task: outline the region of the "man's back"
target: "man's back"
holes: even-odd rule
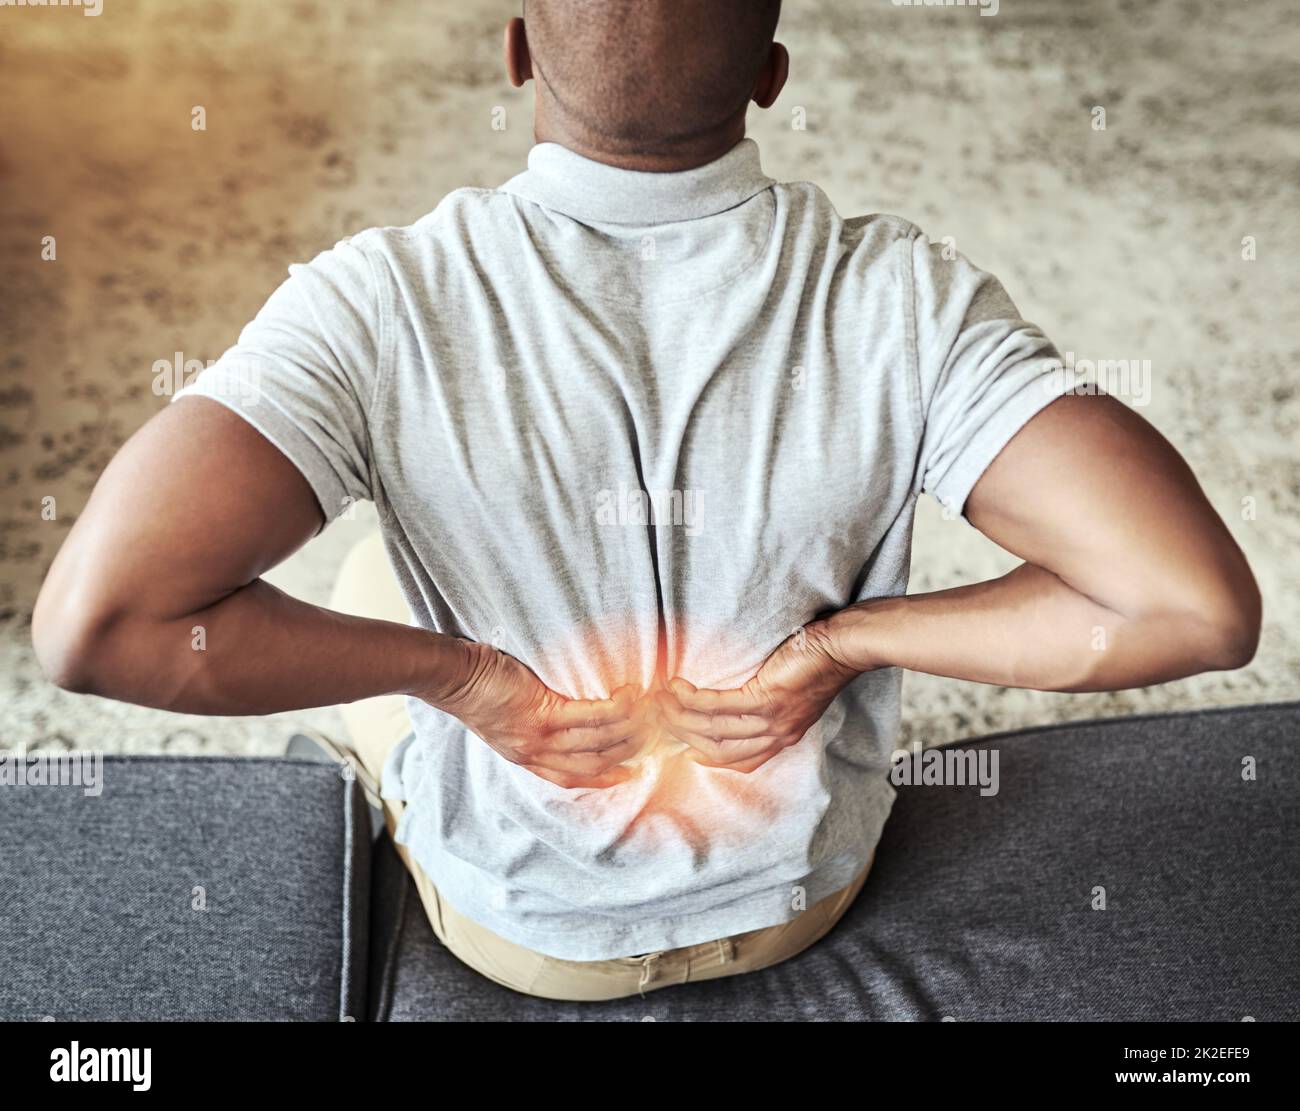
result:
[[[360,762],[377,783],[436,933],[460,957],[504,984],[559,998],[609,998],[644,990],[665,955],[670,976],[722,975],[783,961],[825,933],[858,893],[893,796],[886,770],[897,731],[900,670],[1060,692],[1114,690],[1245,664],[1259,642],[1260,596],[1244,557],[1176,450],[1123,404],[1074,387],[1042,334],[1022,321],[997,282],[890,217],[843,221],[815,187],[770,183],[745,137],[747,105],[772,106],[789,74],[789,52],[774,39],[780,0],[532,0],[504,29],[506,73],[516,87],[536,78],[531,168],[499,190],[459,190],[411,229],[371,229],[293,271],[229,354],[115,456],[54,562],[33,613],[33,639],[44,670],[63,687],[192,713],[259,714],[405,694],[410,704]],[[394,620],[384,607],[325,609],[281,593],[261,576],[361,498],[377,503],[386,545],[419,628]],[[905,596],[913,504],[923,489],[1024,562],[994,580]]]
[[[593,162],[552,143],[534,147],[528,170],[498,190],[459,190],[410,229],[371,229],[294,271],[233,350],[192,388],[233,406],[299,465],[327,512],[373,498],[400,583],[420,626],[494,644],[527,664],[553,690],[573,698],[603,698],[626,683],[646,690],[670,675],[719,689],[743,683],[777,644],[820,613],[905,591],[913,504],[923,486],[957,509],[996,450],[1056,393],[1045,387],[1047,341],[1021,320],[995,281],[931,247],[909,223],[884,216],[844,221],[814,185],[777,185],[761,173],[756,145],[746,139],[716,162],[678,174],[642,174]],[[584,960],[695,943],[790,918],[802,887],[809,902],[844,887],[865,863],[893,799],[885,772],[898,727],[898,671],[869,672],[849,686],[809,735],[749,776],[685,759],[681,745],[662,736],[635,760],[632,779],[604,790],[564,789],[502,759],[454,719],[413,699],[416,738],[393,761],[390,788],[411,802],[399,834],[453,905],[504,937],[555,956]],[[250,373],[258,386],[251,404],[239,400]]]

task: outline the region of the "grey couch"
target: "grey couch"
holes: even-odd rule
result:
[[[975,788],[902,787],[863,894],[831,934],[798,958],[763,972],[601,1004],[554,1003],[510,993],[467,969],[438,943],[386,834],[372,845],[360,789],[330,765],[297,760],[122,758],[106,761],[103,795],[93,800],[70,788],[0,788],[0,931],[7,957],[0,981],[0,1019],[119,1019],[440,1020],[505,1019],[1230,1020],[1300,1019],[1300,703],[1088,723],[1004,734],[970,742],[1000,752],[1000,792],[983,798]],[[1255,778],[1242,778],[1245,759],[1254,761]]]

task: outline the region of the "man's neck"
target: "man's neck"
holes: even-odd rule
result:
[[[537,143],[554,142],[590,160],[633,171],[668,173],[688,170],[711,163],[724,155],[745,137],[745,118],[743,114],[716,130],[661,150],[645,149],[632,143],[622,144],[592,133],[588,130],[539,111],[535,119],[534,138]]]

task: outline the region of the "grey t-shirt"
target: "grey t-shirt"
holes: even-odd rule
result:
[[[370,229],[295,267],[230,351],[186,392],[213,396],[241,414],[301,468],[329,518],[372,498],[401,587],[419,626],[498,644],[565,696],[598,698],[627,682],[648,685],[661,667],[704,687],[738,686],[799,625],[858,600],[906,592],[914,502],[924,489],[958,512],[978,477],[1012,435],[1059,392],[1047,339],[1023,320],[997,281],[892,216],[843,219],[814,184],[777,184],[762,173],[756,144],[746,139],[713,164],[678,174],[633,173],[588,160],[553,143],[534,147],[526,171],[497,189],[458,189],[411,227]],[[389,790],[408,802],[398,835],[456,909],[511,941],[563,959],[594,960],[692,944],[784,921],[851,880],[876,844],[894,796],[886,776],[899,725],[899,672],[861,676],[802,740],[752,774],[698,766],[664,745],[640,760],[631,781],[609,789],[562,789],[503,759],[453,719],[412,699],[414,738],[390,764]]]

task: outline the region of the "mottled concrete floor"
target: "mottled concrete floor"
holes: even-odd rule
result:
[[[957,246],[1003,279],[1025,314],[1080,358],[1150,359],[1154,381],[1145,414],[1184,451],[1259,572],[1268,616],[1259,658],[1248,670],[1120,694],[1065,698],[909,676],[907,735],[932,740],[1059,719],[1300,696],[1300,601],[1295,572],[1300,530],[1300,392],[1297,388],[1300,126],[1295,60],[1300,51],[1300,12],[1283,0],[1231,3],[1004,0],[994,19],[968,9],[895,8],[886,0],[788,0],[782,35],[795,57],[791,84],[776,109],[750,122],[773,176],[817,180],[845,212],[896,211]],[[521,167],[530,143],[530,93],[510,90],[498,65],[499,26],[516,8],[508,1],[396,0],[376,5],[218,0],[108,0],[98,19],[74,9],[0,9],[0,499],[0,743],[142,751],[275,753],[296,722],[336,727],[333,710],[258,720],[202,719],[146,711],[56,692],[38,675],[28,645],[30,613],[39,580],[107,459],[163,401],[150,391],[156,359],[215,359],[282,277],[286,266],[367,225],[410,223],[455,186],[497,184]],[[917,535],[913,589],[930,589],[1000,572],[1013,561],[966,527],[924,505]],[[341,552],[365,524],[337,524],[276,574],[278,583],[322,601]],[[207,131],[190,129],[193,106],[206,108]],[[42,237],[55,236],[57,260],[41,260]],[[506,130],[491,129],[493,107],[506,108]],[[1096,105],[1107,109],[1106,131],[1090,126]],[[1257,259],[1242,259],[1244,236],[1255,237]],[[43,498],[54,497],[58,518],[42,519]],[[806,110],[807,130],[792,128],[794,108]]]

